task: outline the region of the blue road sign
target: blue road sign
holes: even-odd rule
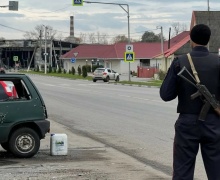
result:
[[[83,6],[83,0],[73,0],[73,6]]]
[[[71,63],[75,63],[76,62],[76,58],[71,58],[70,62],[71,60]]]
[[[133,62],[135,58],[135,53],[133,52],[125,52],[124,61],[127,62]]]

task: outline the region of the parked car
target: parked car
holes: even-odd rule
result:
[[[115,80],[116,82],[120,80],[119,75],[119,73],[118,73],[113,70],[109,68],[98,68],[94,71],[93,76],[93,82],[96,82],[98,80],[103,80],[105,82],[109,82],[109,80]]]
[[[40,140],[45,138],[46,133],[50,133],[50,123],[48,119],[46,107],[43,99],[40,93],[37,88],[29,77],[23,74],[1,74],[0,77],[0,143],[3,148],[17,157],[25,158],[29,158],[35,155],[38,151],[40,147]]]

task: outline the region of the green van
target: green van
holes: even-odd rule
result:
[[[38,151],[40,147],[40,140],[45,138],[46,133],[49,133],[50,129],[50,122],[46,119],[48,118],[47,113],[46,107],[42,98],[37,88],[29,77],[24,74],[0,74],[0,143],[3,148],[8,151],[12,153],[15,157],[28,158],[34,156]]]

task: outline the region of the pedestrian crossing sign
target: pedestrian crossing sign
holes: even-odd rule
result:
[[[73,6],[83,6],[83,0],[72,0],[73,2]]]
[[[134,62],[135,57],[135,53],[133,52],[125,52],[124,61],[127,62]]]

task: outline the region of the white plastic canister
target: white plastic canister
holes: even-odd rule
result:
[[[50,143],[50,151],[51,155],[67,155],[68,151],[67,135],[65,134],[51,134]]]

